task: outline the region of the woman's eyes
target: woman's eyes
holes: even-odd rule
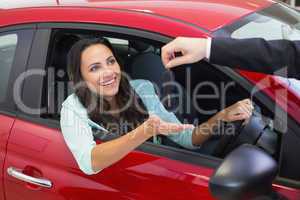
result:
[[[96,65],[90,68],[91,73],[92,72],[95,71],[100,67]]]
[[[102,67],[99,65],[95,65],[91,67],[90,70],[91,72],[95,71],[100,68]],[[116,63],[116,59],[111,59],[107,61],[107,65],[114,65]]]
[[[110,59],[109,61],[108,59],[108,64],[111,65],[115,64],[116,60],[114,59]]]

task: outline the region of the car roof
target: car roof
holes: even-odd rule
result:
[[[165,1],[157,0],[103,0],[45,0],[41,1],[39,0],[21,1],[1,0],[0,9],[19,9],[31,7],[59,7],[91,7],[116,9],[132,11],[163,16],[188,22],[199,26],[209,31],[213,31],[217,29],[233,22],[246,15],[269,6],[275,3],[273,0],[242,0],[244,1],[236,0],[195,0],[191,1],[179,0],[163,0]]]

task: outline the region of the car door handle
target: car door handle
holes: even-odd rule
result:
[[[22,173],[22,170],[17,169],[13,167],[9,167],[8,169],[7,167],[7,173],[11,176],[20,180],[36,185],[47,188],[51,188],[52,186],[52,185],[51,181],[45,179],[37,178],[31,176],[25,175],[27,174]]]

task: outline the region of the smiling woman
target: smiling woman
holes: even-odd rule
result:
[[[75,88],[75,93],[78,97],[81,103],[86,107],[90,117],[93,121],[101,123],[101,124],[106,123],[106,119],[111,122],[112,121],[118,122],[116,117],[122,117],[128,119],[130,115],[133,119],[142,120],[148,117],[147,113],[142,111],[146,109],[140,100],[139,102],[142,109],[138,110],[136,105],[132,102],[127,103],[130,98],[130,94],[134,92],[129,85],[129,83],[124,74],[121,74],[120,61],[115,55],[114,51],[108,40],[104,39],[83,39],[75,44],[70,51],[68,70],[70,79],[74,82]],[[121,110],[126,108],[127,112],[123,112],[116,116],[115,117],[110,114],[114,113],[117,114],[117,110]],[[89,106],[97,97],[101,98],[94,107]],[[100,112],[102,115],[102,120],[98,117]],[[141,121],[135,121],[138,123]]]
[[[169,113],[160,102],[158,97],[155,93],[154,88],[150,82],[145,80],[139,80],[129,81],[127,76],[121,72],[120,62],[108,40],[101,38],[88,38],[80,40],[74,44],[70,51],[68,58],[68,73],[71,80],[74,84],[74,93],[68,96],[62,105],[60,122],[62,133],[66,142],[82,171],[87,174],[94,174],[118,161],[138,146],[153,136],[156,141],[156,135],[160,134],[167,135],[175,142],[186,148],[193,149],[200,148],[192,143],[193,125],[182,125],[173,113]],[[116,134],[118,138],[113,140],[97,145],[93,139],[92,127],[106,131],[107,134]],[[120,127],[116,130],[111,127]],[[153,117],[148,115],[153,113]]]

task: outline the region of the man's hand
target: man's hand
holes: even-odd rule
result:
[[[209,42],[207,38],[194,38],[182,37],[178,37],[172,41],[164,46],[162,48],[161,55],[164,66],[168,69],[180,65],[193,63],[201,60],[206,57],[208,53],[207,48],[211,48],[207,46]],[[175,57],[175,53],[181,53],[182,55],[183,56]]]

